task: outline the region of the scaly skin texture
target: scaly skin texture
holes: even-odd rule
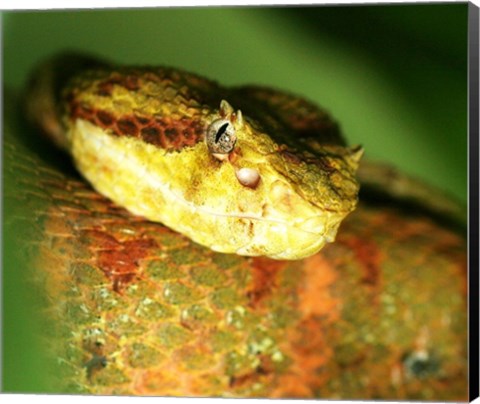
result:
[[[18,239],[18,265],[42,296],[36,308],[45,325],[41,334],[53,363],[51,391],[102,394],[249,397],[299,397],[306,398],[467,400],[466,235],[445,228],[425,214],[403,209],[401,204],[372,204],[365,198],[344,222],[335,241],[310,258],[290,262],[216,253],[163,226],[134,216],[95,192],[66,163],[60,164],[47,152],[23,130],[5,127],[4,156],[5,160],[6,234]],[[257,97],[265,96],[283,117],[295,116],[282,94],[259,90]],[[288,120],[302,132],[314,131],[322,117]],[[291,104],[296,108],[304,102],[298,99]]]
[[[54,132],[54,139],[71,153],[80,172],[101,193],[132,212],[163,224],[216,251],[252,256],[267,256],[279,259],[296,259],[311,255],[333,240],[342,219],[356,207],[358,186],[355,176],[361,149],[346,147],[336,126],[322,110],[307,102],[285,93],[253,87],[228,89],[204,78],[178,70],[165,68],[136,68],[98,67],[75,75],[62,88],[58,102],[59,116],[62,122]],[[211,124],[220,120],[227,122],[234,130],[237,141],[233,150],[222,161],[210,153],[204,136]],[[29,98],[31,114],[35,116],[42,92],[49,92],[41,71]],[[256,170],[261,180],[252,186],[246,186],[237,179],[237,173],[242,169]],[[41,114],[37,118],[45,129],[45,116]],[[56,119],[53,113],[50,122]]]
[[[27,259],[27,276],[43,296],[36,309],[45,323],[43,336],[54,366],[51,391],[103,394],[251,397],[309,397],[359,399],[406,399],[465,400],[467,396],[466,320],[466,239],[440,226],[427,217],[384,205],[372,206],[364,203],[345,221],[336,241],[308,259],[296,261],[280,261],[215,253],[162,226],[137,218],[100,196],[74,174],[63,174],[58,165],[48,163],[38,147],[26,148],[7,128],[4,149],[6,176],[6,234],[19,237],[19,263]]]

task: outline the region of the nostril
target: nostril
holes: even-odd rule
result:
[[[235,172],[237,178],[240,183],[244,186],[251,188],[256,188],[260,180],[260,175],[257,170],[250,168],[241,168]]]

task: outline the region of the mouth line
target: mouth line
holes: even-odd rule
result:
[[[303,219],[295,219],[291,222],[287,220],[274,219],[261,216],[238,212],[226,213],[218,212],[195,204],[186,200],[174,191],[166,184],[161,184],[166,187],[162,191],[167,190],[175,200],[191,209],[200,213],[216,217],[220,217],[238,219],[243,219],[261,222],[266,222],[274,224],[278,224],[287,227],[295,228],[296,229],[312,235],[316,235],[320,237],[325,237],[327,232],[324,225],[323,231],[315,231],[303,228],[300,224],[322,216],[322,214],[316,215]],[[342,212],[324,209],[325,212],[336,213],[342,216]]]
[[[303,228],[295,224],[300,224],[300,219],[293,220],[293,223],[286,220],[282,220],[249,214],[242,213],[238,212],[226,213],[217,212],[194,204],[186,200],[170,189],[167,189],[178,202],[183,204],[200,213],[216,217],[220,217],[238,219],[243,219],[261,222],[266,222],[294,228],[313,235],[317,235],[320,237],[325,237],[325,230],[322,232],[317,232]],[[320,216],[322,215],[317,215],[315,216],[311,216],[305,219],[301,219],[302,223]]]

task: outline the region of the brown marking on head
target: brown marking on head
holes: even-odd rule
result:
[[[140,132],[140,136],[146,143],[155,144],[162,144],[162,148],[163,147],[165,147],[164,142],[162,143],[162,140],[161,131],[158,127],[152,126],[146,126],[148,127],[143,127]]]
[[[136,119],[139,125],[144,126],[148,125],[151,121],[151,118],[139,116],[136,116]]]
[[[88,107],[77,101],[73,101],[70,105],[70,115],[73,117],[91,121],[93,122],[95,119],[95,112],[92,108]]]
[[[98,125],[106,128],[112,126],[115,120],[114,116],[110,113],[106,111],[101,110],[96,113],[97,120],[96,120]]]
[[[193,146],[203,140],[204,136],[204,125],[199,120],[188,118],[182,118],[179,120],[174,120],[170,118],[165,118],[161,120],[161,124],[163,127],[163,132],[167,149],[180,150],[186,146]]]
[[[98,84],[96,94],[100,96],[109,97],[112,95],[113,89],[113,83],[109,81],[105,82],[103,82]]]
[[[175,138],[178,134],[177,129],[173,127],[174,128],[169,127],[171,128],[166,128],[164,131],[166,138],[170,140]]]
[[[135,137],[139,135],[139,128],[138,128],[134,118],[129,116],[117,120],[116,126],[117,128],[118,134],[123,135],[131,136],[135,136]]]
[[[187,146],[193,146],[204,139],[205,126],[200,120],[193,118],[187,118],[173,119],[169,117],[153,118],[149,118],[132,114],[120,116],[115,116],[113,112],[106,110],[94,109],[75,100],[70,103],[69,115],[72,120],[79,119],[84,119],[108,131],[109,133],[120,136],[138,137],[142,139],[147,143],[155,145],[168,150],[180,150]]]

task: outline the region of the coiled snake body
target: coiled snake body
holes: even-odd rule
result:
[[[97,189],[136,213],[155,219],[214,249],[259,257],[217,253],[162,225],[132,214],[95,192],[71,171],[64,172],[27,138],[14,136],[15,125],[5,127],[6,203],[11,212],[6,228],[29,229],[19,238],[30,246],[25,270],[38,289],[39,284],[46,296],[39,308],[47,325],[47,344],[55,363],[54,390],[106,394],[147,394],[189,396],[464,399],[466,394],[465,238],[432,219],[428,214],[405,210],[399,203],[362,200],[341,226],[335,241],[313,253],[333,238],[342,219],[357,206],[358,183],[354,175],[361,153],[359,148],[346,148],[333,121],[321,110],[300,98],[264,88],[248,87],[228,91],[205,79],[171,69],[112,69],[91,59],[59,59],[56,72],[95,67],[68,80],[61,91],[50,65],[36,81],[26,100],[29,112],[60,146],[72,150],[76,164]],[[138,170],[135,176],[120,183],[116,178],[128,167]],[[163,197],[152,194],[152,188],[164,187]],[[263,255],[291,260],[271,260]],[[140,158],[150,160],[146,169]],[[155,218],[157,210],[169,211]],[[110,159],[108,167],[99,157]]]

